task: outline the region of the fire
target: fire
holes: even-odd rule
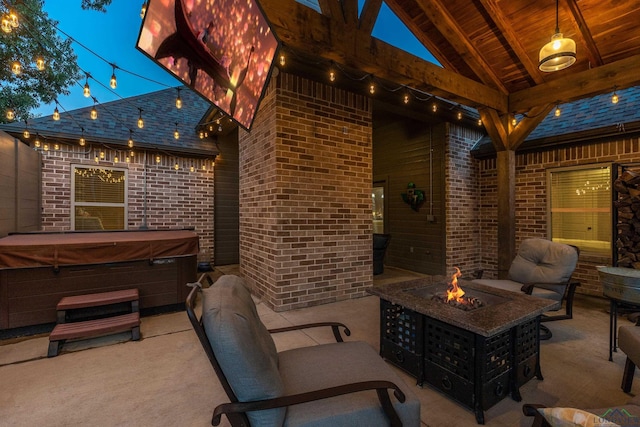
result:
[[[454,267],[456,271],[452,276],[451,282],[449,283],[450,287],[447,291],[447,302],[454,300],[460,302],[465,301],[461,298],[466,294],[458,285],[458,278],[462,275],[458,267]]]

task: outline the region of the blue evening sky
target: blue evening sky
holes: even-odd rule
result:
[[[81,9],[80,0],[45,0],[44,9],[52,19],[59,21],[58,28],[78,42],[72,45],[78,57],[78,63],[82,70],[91,74],[100,84],[93,79],[89,79],[91,94],[101,103],[182,85],[179,81],[135,48],[141,24],[140,11],[142,0],[114,0],[105,13]],[[416,39],[384,3],[373,31],[373,36],[395,46],[400,47],[412,54],[437,64],[437,62],[424,46]],[[58,99],[60,106],[68,111],[93,105],[93,100],[82,95],[83,78],[77,85],[71,88],[71,94]],[[116,69],[118,84],[116,90],[111,90],[109,83],[113,68],[108,63],[114,63],[120,68],[145,77],[144,79]],[[33,113],[44,116],[52,114],[55,104],[42,106]],[[300,2],[317,10],[317,0],[299,0]],[[365,0],[359,0],[360,9]],[[59,33],[60,37],[67,38],[64,34]],[[86,46],[90,51],[80,45]]]

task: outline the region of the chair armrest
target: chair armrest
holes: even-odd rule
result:
[[[534,421],[531,427],[551,427],[551,426],[540,413],[539,413],[537,409],[546,407],[545,405],[535,404],[524,404],[522,408],[524,415],[531,417],[534,417]]]
[[[366,381],[337,386],[303,393],[275,398],[248,402],[243,402],[227,403],[219,405],[214,409],[212,420],[212,425],[216,426],[220,424],[222,414],[237,413],[241,413],[285,407],[347,394],[369,390],[376,390],[379,399],[385,413],[389,419],[391,426],[401,426],[402,424],[392,404],[388,393],[388,389],[392,389],[395,396],[399,402],[404,403],[405,396],[398,386],[391,382],[387,381]]]
[[[350,336],[351,332],[347,326],[341,323],[337,322],[320,322],[318,323],[314,323],[297,325],[286,327],[270,329],[268,331],[273,334],[274,333],[279,333],[311,328],[320,327],[330,326],[337,342],[342,342],[344,341],[340,333],[339,328],[343,328],[343,331],[346,336]]]
[[[564,282],[556,283],[551,282],[547,283],[543,282],[539,282],[537,283],[531,283],[522,285],[521,291],[527,294],[531,295],[533,290],[536,286],[549,285],[555,285],[555,286],[564,284]],[[572,281],[567,284],[568,290],[567,295],[572,295],[575,291],[575,287],[580,286],[580,282]]]

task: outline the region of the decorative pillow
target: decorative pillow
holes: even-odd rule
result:
[[[284,394],[284,387],[279,373],[277,350],[270,334],[260,319],[250,293],[240,277],[231,275],[223,275],[211,287],[203,290],[203,326],[219,363],[232,389],[240,401],[251,401],[279,397]],[[270,427],[283,425],[286,407],[268,410],[251,412],[247,413],[252,427],[261,426]]]
[[[597,415],[579,409],[569,408],[539,408],[538,411],[552,427],[621,427],[617,424],[609,421]]]

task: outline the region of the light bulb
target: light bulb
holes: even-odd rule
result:
[[[55,107],[52,117],[54,121],[56,121],[60,120],[60,116],[59,111],[57,107]]]
[[[329,76],[330,81],[333,82],[335,81],[336,77],[335,73],[334,71],[330,71]]]
[[[81,146],[85,146],[86,142],[85,138],[84,137],[80,137],[79,141],[79,145]]]
[[[403,100],[404,104],[408,104],[409,102],[409,95],[407,94],[405,94]]]
[[[11,108],[9,108],[6,112],[6,118],[11,121],[12,119],[13,121],[15,117],[15,113],[13,109]]]
[[[218,132],[222,132],[223,130],[222,125],[219,125],[218,128]]]
[[[130,137],[128,141],[128,147],[131,148],[133,147],[134,143],[133,139]]]
[[[435,112],[433,113],[437,112],[437,108],[438,108],[436,103],[435,103],[433,104],[432,105],[432,112]]]
[[[23,137],[26,139],[30,138],[30,131],[29,133],[28,129],[25,129],[23,133]]]
[[[37,135],[34,143],[34,145],[36,148],[40,148],[41,144],[40,140],[39,139]]]
[[[514,127],[517,126],[517,119],[514,117],[513,116],[511,123],[513,127],[514,125]]]
[[[11,33],[11,32],[13,28],[10,21],[7,17],[3,17],[2,20],[1,27],[3,32],[7,33]]]
[[[112,89],[116,89],[117,87],[117,80],[115,74],[116,73],[113,73],[110,80],[110,86]]]
[[[204,138],[204,133],[203,131],[199,131],[199,138],[202,139]]]
[[[86,82],[83,89],[83,93],[84,97],[90,97],[91,93],[90,92],[90,88],[88,82]]]
[[[617,104],[619,101],[619,97],[616,92],[614,92],[611,99],[612,104]]]
[[[45,143],[43,146],[43,150],[46,151],[50,150],[49,149],[49,145]]]
[[[178,163],[175,163],[174,168],[176,171],[179,170],[179,166]]]
[[[557,106],[554,113],[555,117],[559,117],[561,115],[561,111],[559,107],[560,106]]]
[[[99,155],[100,159],[105,159],[105,153],[104,151],[100,151]]]
[[[10,24],[13,28],[17,28],[19,26],[19,22],[17,13],[13,9],[9,11],[8,19],[9,19]]]
[[[45,62],[43,58],[43,57],[40,56],[36,58],[36,67],[39,71],[43,71],[45,68]]]
[[[144,126],[144,121],[141,116],[140,116],[137,122],[138,129],[139,128],[143,128]]]
[[[21,64],[17,61],[14,61],[11,66],[12,73],[17,76],[21,74],[22,70]]]
[[[177,109],[181,109],[182,107],[182,100],[179,94],[178,95],[175,101],[175,105]]]
[[[176,140],[180,138],[180,135],[178,129],[177,131],[177,127],[176,130],[174,132],[174,137]]]
[[[98,118],[98,114],[97,110],[95,106],[93,106],[90,113],[90,116],[92,120],[96,120]]]
[[[190,172],[194,172],[195,170],[195,168],[192,164],[190,167]]]
[[[478,119],[477,124],[479,125],[477,126],[482,126],[482,119]]]
[[[118,163],[119,161],[119,159],[117,155],[114,157],[114,163]]]
[[[97,164],[99,161],[99,160],[98,156],[95,156],[95,159],[94,159]]]
[[[57,144],[54,144],[54,150],[59,150],[60,148],[59,144],[55,143]]]
[[[202,168],[203,171],[206,170],[206,164],[203,163]]]
[[[286,59],[284,55],[285,54],[281,54],[279,58],[279,62],[281,66],[285,66],[286,62]]]
[[[457,115],[457,119],[460,120],[461,120],[463,116],[462,112],[458,112]]]
[[[130,163],[130,157],[128,156],[127,155],[125,159],[126,163]]]
[[[141,5],[140,18],[143,19],[145,17],[147,8],[147,3],[145,2],[147,1],[143,2],[142,7]]]
[[[157,155],[156,158],[156,163],[160,163],[161,160],[160,155]]]
[[[374,94],[375,92],[375,86],[374,84],[370,84],[369,90],[370,94]]]

